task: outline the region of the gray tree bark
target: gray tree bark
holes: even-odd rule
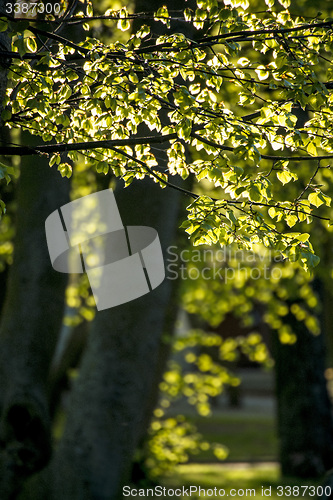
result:
[[[122,486],[129,480],[134,452],[144,436],[157,396],[157,386],[165,365],[167,348],[162,345],[161,338],[167,327],[169,334],[177,309],[175,303],[175,283],[166,280],[158,289],[130,303],[97,313],[90,334],[87,348],[73,393],[64,434],[52,464],[38,490],[32,489],[34,496],[38,492],[39,498],[71,500],[118,500],[122,495]],[[148,225],[158,230],[163,250],[175,241],[180,211],[180,196],[178,192],[168,188],[164,191],[150,180],[133,183],[129,188],[116,190],[116,199],[124,225]],[[159,7],[163,2],[137,1],[136,11],[150,11]],[[169,10],[180,7],[174,2],[167,2]],[[183,32],[184,26],[176,25],[172,28]],[[157,30],[165,28],[160,24]]]
[[[120,499],[122,484],[129,479],[131,461],[140,436],[145,415],[145,404],[154,384],[158,349],[164,327],[166,309],[171,297],[172,284],[165,280],[157,289],[130,303],[97,313],[90,333],[87,350],[73,394],[73,398],[69,410],[65,433],[56,455],[53,470],[57,473],[52,478],[55,489],[48,498],[61,498],[82,499]],[[179,193],[172,191],[161,193],[159,187],[149,182],[139,183],[116,193],[117,203],[125,225],[148,225],[157,229],[164,249],[175,236],[178,218]]]
[[[14,263],[11,267],[6,302],[2,311],[0,331],[0,496],[2,500],[12,498],[26,476],[45,465],[50,455],[50,439],[45,382],[58,328],[61,322],[63,305],[63,295],[67,278],[52,271],[45,239],[44,220],[61,202],[68,200],[68,185],[60,182],[60,175],[47,167],[44,162],[31,160],[23,165],[18,190],[17,231],[15,241]],[[0,106],[3,102],[7,83],[7,73],[9,61],[3,57],[0,61]],[[0,46],[6,50],[10,50],[10,42],[6,33],[0,33]],[[5,12],[6,0],[0,0],[0,14]],[[5,137],[1,123],[1,138]]]
[[[175,304],[175,283],[167,280],[154,291],[130,303],[97,313],[90,332],[87,349],[84,355],[79,375],[73,390],[66,423],[65,431],[50,467],[27,491],[23,498],[78,500],[117,500],[122,497],[122,486],[129,480],[134,453],[145,433],[158,393],[156,389],[167,358],[167,348],[160,342],[166,329],[170,332],[177,308]],[[180,193],[171,189],[163,190],[150,180],[135,182],[127,189],[116,189],[116,199],[124,225],[148,225],[158,230],[163,250],[175,241],[180,211]],[[138,2],[136,11],[157,9],[161,2]]]
[[[69,182],[61,178],[59,173],[49,168],[45,161],[36,158],[23,161],[18,188],[17,199],[18,208],[17,212],[14,260],[10,270],[6,300],[1,319],[0,336],[0,496],[2,500],[10,498],[27,476],[45,466],[50,457],[51,445],[46,384],[49,368],[62,319],[67,276],[53,271],[48,253],[44,226],[46,217],[54,210],[68,201],[69,189]]]
[[[317,292],[324,311],[318,318],[321,324],[322,332],[318,337],[309,332],[303,323],[298,322],[292,314],[287,315],[286,320],[297,335],[297,342],[293,345],[283,345],[276,339],[274,352],[275,362],[278,427],[280,443],[280,458],[282,473],[287,476],[292,476],[304,478],[321,478],[325,472],[333,466],[332,452],[333,448],[333,424],[331,403],[329,399],[324,374],[326,362],[326,341],[330,336],[331,324],[324,318],[327,314],[327,293],[324,282],[320,277],[313,281],[313,289]],[[298,117],[296,127],[302,127],[308,119],[308,112],[303,110],[299,107],[295,107],[294,111]],[[326,275],[330,257],[317,267],[317,275]]]
[[[280,442],[280,460],[282,472],[285,476],[291,476],[305,478],[321,478],[333,465],[332,451],[333,447],[333,425],[331,404],[329,399],[324,375],[325,365],[325,337],[323,333],[319,336],[315,336],[307,330],[303,323],[298,322],[290,313],[286,318],[297,336],[297,342],[293,345],[282,345],[277,339],[274,353],[275,361],[278,420],[278,431]]]

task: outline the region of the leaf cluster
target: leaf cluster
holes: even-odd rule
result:
[[[315,211],[322,206],[330,206],[331,198],[316,181],[319,170],[331,168],[328,162],[333,156],[332,125],[331,63],[330,56],[333,44],[332,20],[306,20],[290,15],[287,0],[275,11],[272,0],[267,3],[269,9],[264,16],[249,12],[249,2],[226,2],[222,7],[214,0],[198,0],[196,10],[185,9],[182,20],[207,33],[194,41],[179,32],[156,36],[145,24],[123,42],[105,43],[88,35],[84,41],[77,44],[55,33],[51,21],[49,30],[36,27],[36,22],[2,18],[1,29],[10,29],[12,48],[8,91],[2,118],[10,128],[19,127],[41,137],[45,144],[35,147],[2,147],[0,154],[48,154],[50,166],[57,167],[62,176],[70,177],[78,154],[84,154],[87,163],[103,174],[113,173],[128,185],[135,179],[150,177],[162,187],[173,186],[172,176],[194,177],[193,199],[185,227],[195,245],[218,242],[223,245],[235,242],[244,248],[261,241],[266,247],[278,248],[285,257],[298,262],[306,269],[312,269],[318,262],[308,236],[302,228],[316,217],[330,220]],[[130,28],[131,18],[125,7],[112,15],[119,29],[125,32]],[[154,17],[167,26],[172,17],[164,6]],[[200,184],[209,182],[216,196],[200,194]],[[310,118],[301,126],[297,126],[299,112],[303,108]],[[307,161],[311,166],[307,179],[302,175],[301,168]],[[90,3],[89,12],[83,13],[84,21],[94,18]],[[288,191],[279,188],[293,183],[298,188]],[[159,150],[159,144],[167,148],[166,158]],[[188,147],[193,153],[191,161],[187,154]],[[235,98],[229,103],[230,91]]]

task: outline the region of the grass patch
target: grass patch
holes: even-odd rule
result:
[[[170,495],[166,498],[190,498],[194,500],[201,498],[219,499],[223,497],[218,494],[219,490],[224,490],[224,496],[229,496],[229,498],[249,498],[277,500],[288,497],[292,498],[297,497],[304,500],[310,500],[314,498],[313,490],[305,489],[306,486],[316,488],[318,483],[311,481],[307,481],[290,478],[280,478],[279,466],[275,464],[236,464],[223,465],[217,464],[186,464],[178,467],[175,475],[165,480],[164,485],[167,489],[186,488],[197,487],[198,491],[191,490],[191,496],[174,496]],[[216,487],[217,495],[211,494],[214,490]],[[202,490],[199,496],[199,485]],[[288,496],[289,491],[288,487],[292,488]],[[266,495],[262,494],[264,489]],[[279,490],[279,486],[284,488]]]
[[[195,417],[190,420],[197,426],[198,430],[208,442],[216,442],[225,445],[229,450],[229,455],[226,461],[276,461],[278,458],[278,439],[276,434],[275,421],[274,416],[244,414],[226,415],[221,414],[207,418]],[[192,459],[196,462],[215,462],[216,458],[211,450],[201,452]]]

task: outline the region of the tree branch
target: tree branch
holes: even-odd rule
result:
[[[281,160],[302,161],[308,160],[309,161],[316,161],[326,159],[332,159],[333,155],[311,156],[307,155],[301,156],[284,156],[268,155],[260,154],[261,158],[264,159],[276,161]],[[192,137],[196,138],[202,142],[215,148],[223,150],[232,151],[236,149],[235,147],[226,146],[215,143],[195,133],[191,133]],[[1,148],[0,151],[1,154]]]
[[[171,140],[180,139],[176,133],[157,136],[134,137],[123,139],[92,141],[75,143],[46,144],[34,147],[24,146],[0,146],[0,155],[5,155],[9,156],[14,155],[23,156],[41,154],[50,154],[74,151],[83,151],[92,150],[100,148],[107,149],[114,149],[114,147],[128,146],[140,144],[161,144]],[[287,160],[299,162],[307,160],[310,161],[318,161],[326,159],[332,159],[333,155],[309,156],[310,155],[298,156],[287,155],[283,156],[269,155],[260,154],[261,158],[274,161],[283,160]],[[194,138],[217,149],[233,152],[236,148],[216,143],[199,135],[192,131],[190,135]],[[203,130],[204,125],[193,128],[196,130]]]
[[[177,132],[170,134],[158,136],[138,137],[134,137],[126,139],[92,141],[75,143],[46,144],[34,147],[24,146],[0,146],[0,155],[16,155],[23,156],[41,154],[49,154],[73,151],[83,151],[92,150],[100,148],[107,149],[112,149],[117,146],[128,146],[140,144],[160,144],[178,138]]]

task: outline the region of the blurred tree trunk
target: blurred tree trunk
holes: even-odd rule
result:
[[[0,334],[0,405],[1,409],[0,434],[0,500],[8,499],[26,476],[45,466],[50,456],[51,446],[48,411],[48,403],[45,384],[62,319],[67,276],[56,272],[51,268],[45,235],[45,219],[54,210],[69,200],[69,182],[62,179],[57,171],[50,169],[44,159],[31,158],[22,161],[21,175],[18,184],[17,201],[16,232],[14,252],[14,261],[10,269],[7,295],[1,319]]]
[[[49,363],[62,317],[64,291],[66,284],[66,277],[54,272],[50,264],[45,238],[44,222],[46,217],[57,207],[59,202],[66,202],[68,198],[68,183],[61,182],[59,173],[49,169],[43,161],[34,160],[24,162],[18,189],[17,231],[15,241],[14,263],[11,267],[5,305],[2,312],[0,330],[0,499],[5,500],[11,498],[26,476],[46,465],[50,455],[50,438],[46,395],[44,383],[47,377]],[[3,57],[0,61],[0,102],[3,103],[6,89],[8,60]],[[6,33],[0,33],[0,45],[6,50],[10,50],[10,44]],[[0,13],[5,11],[5,1],[0,0]],[[1,140],[5,140],[6,135],[1,122]]]
[[[172,295],[173,283],[166,279],[159,287],[148,294],[131,302],[97,313],[89,335],[87,349],[84,355],[78,378],[74,386],[71,402],[69,407],[65,431],[45,481],[48,485],[47,491],[33,490],[31,498],[64,499],[103,499],[112,500],[121,498],[122,485],[129,480],[133,456],[143,431],[142,427],[145,422],[147,404],[155,385],[160,341],[168,321],[167,312]],[[124,224],[151,226],[158,229],[163,250],[173,241],[177,228],[179,200],[179,193],[172,190],[162,192],[151,180],[137,182],[128,188],[116,191],[116,199]]]
[[[51,500],[69,500],[94,499],[117,500],[122,497],[122,487],[130,478],[134,454],[145,434],[158,396],[158,385],[168,357],[169,347],[162,339],[164,332],[171,333],[177,312],[175,281],[165,280],[157,289],[129,303],[97,313],[92,325],[78,378],[74,385],[64,433],[52,463],[45,475],[35,482],[22,498],[35,498]],[[181,206],[181,196],[178,191],[168,188],[163,190],[151,180],[135,182],[128,188],[118,188],[115,193],[117,203],[124,225],[147,225],[158,230],[163,251],[176,240]],[[136,6],[138,11],[157,9],[163,2],[140,2]],[[165,160],[161,160],[160,168],[165,168]],[[159,156],[166,156],[162,146]],[[177,31],[183,31],[183,26],[177,26]],[[174,1],[174,8],[180,7]],[[168,8],[173,9],[170,1]],[[159,24],[164,31],[164,26]]]
[[[275,362],[278,427],[278,432],[280,440],[280,461],[283,475],[305,478],[316,478],[320,477],[333,466],[333,426],[331,402],[329,400],[324,372],[326,367],[326,342],[331,326],[325,319],[326,314],[325,309],[321,314],[320,321],[322,334],[314,336],[305,326],[304,322],[298,322],[291,312],[285,319],[297,336],[297,342],[293,345],[283,345],[275,338],[274,354]],[[327,293],[323,280],[317,278],[313,283],[314,290],[318,295],[321,304],[324,309],[327,305],[326,297]],[[309,118],[307,111],[295,106],[294,111],[298,118],[296,128],[302,127]],[[328,260],[325,264],[321,264],[317,270],[326,272]]]
[[[333,427],[331,403],[329,399],[324,375],[325,367],[325,337],[324,332],[316,336],[307,330],[303,322],[298,322],[294,316],[290,313],[285,319],[292,328],[297,337],[297,342],[292,345],[283,345],[276,339],[274,352],[276,377],[276,386],[278,421],[278,433],[280,440],[280,458],[282,473],[286,476],[291,476],[305,478],[318,478],[323,476],[327,470],[333,467]],[[317,287],[322,285],[317,280]]]

